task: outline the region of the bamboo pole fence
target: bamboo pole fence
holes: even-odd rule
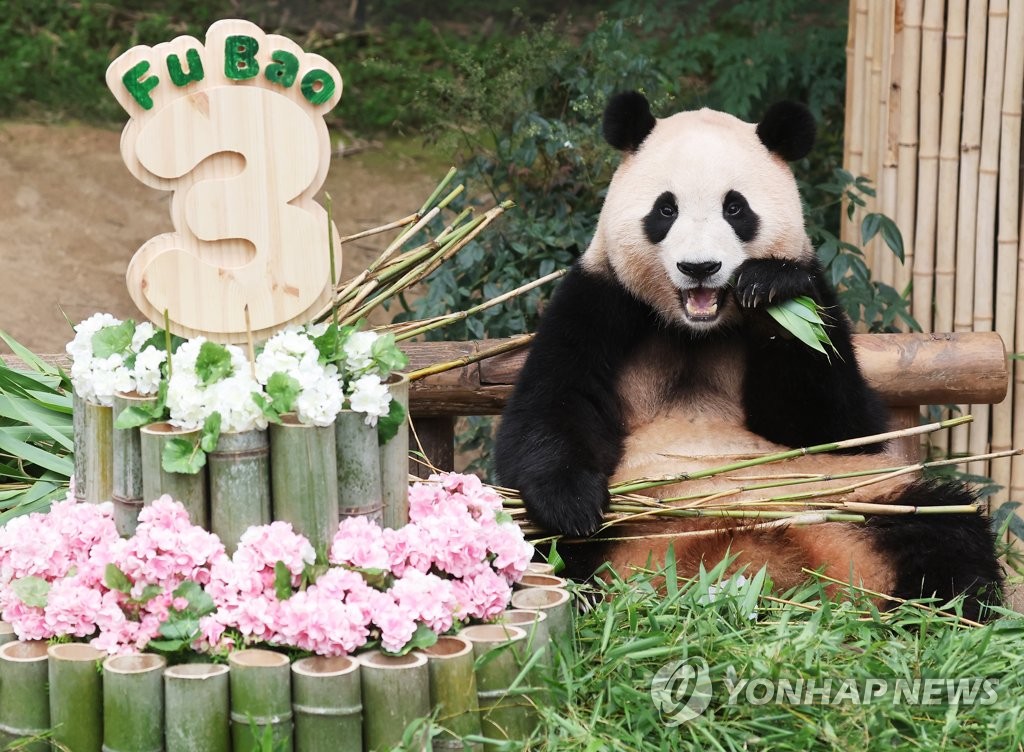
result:
[[[1008,0],[850,0],[847,46],[847,102],[844,165],[852,174],[868,176],[878,191],[866,210],[882,212],[896,221],[904,238],[905,258],[903,265],[875,239],[865,249],[875,279],[908,294],[912,313],[925,332],[998,332],[1009,353],[1024,351],[1024,242],[1021,230],[1021,136],[1024,89],[1024,3]],[[982,455],[1024,445],[1024,361],[1010,362],[1013,378],[1008,395],[999,405],[965,404],[944,406],[952,413],[972,413],[974,422],[958,428],[931,445],[935,454]],[[994,507],[1010,501],[1024,502],[1024,458],[1015,456],[1011,463],[971,463],[968,472],[989,476],[1002,488],[991,498]],[[842,239],[860,245],[859,220],[844,221]]]

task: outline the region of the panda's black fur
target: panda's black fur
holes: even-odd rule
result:
[[[602,124],[606,141],[624,152],[590,248],[564,278],[543,315],[528,358],[500,426],[495,455],[499,482],[519,489],[532,519],[547,530],[578,538],[595,533],[601,522],[612,477],[636,477],[634,467],[665,469],[658,451],[660,437],[698,447],[722,425],[735,427],[749,443],[801,447],[883,432],[887,427],[887,410],[859,372],[848,324],[804,232],[795,181],[785,162],[805,156],[814,143],[814,121],[802,104],[775,104],[756,127],[708,110],[655,120],[643,95],[631,91],[611,99]],[[901,598],[968,594],[966,612],[973,616],[1001,592],[1001,574],[987,520],[979,514],[900,517],[870,516],[864,525],[836,523],[764,530],[725,525],[712,536],[674,542],[682,572],[729,552],[748,565],[766,563],[776,583],[787,584],[808,570],[831,566],[832,574]],[[836,351],[829,359],[788,335],[765,310],[767,306],[798,296],[809,296],[834,316],[829,334]],[[605,560],[621,566],[642,565],[658,546],[593,540],[560,549],[574,575],[586,575]],[[961,484],[910,481],[868,500],[917,506],[973,503],[972,493]],[[640,527],[644,530],[693,530],[707,524],[657,522]],[[702,242],[691,248],[684,229],[692,227]],[[745,180],[729,183],[727,167]],[[706,147],[710,154],[692,154],[694,144]],[[836,459],[819,459],[829,473]],[[882,450],[876,445],[858,450],[863,453]],[[757,180],[746,180],[748,163]]]

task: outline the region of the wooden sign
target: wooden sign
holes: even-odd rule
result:
[[[174,231],[151,238],[135,254],[127,270],[128,293],[145,316],[161,326],[167,310],[172,331],[183,336],[203,335],[223,343],[246,340],[246,306],[253,336],[265,339],[286,323],[305,321],[329,301],[331,292],[328,232],[334,233],[337,270],[342,266],[337,230],[314,198],[327,175],[331,147],[323,116],[339,102],[343,82],[336,68],[322,56],[307,53],[286,37],[266,34],[249,21],[221,20],[209,27],[204,44],[186,35],[154,47],[136,46],[116,59],[107,69],[106,83],[131,118],[122,133],[121,152],[128,169],[147,186],[173,192],[171,212]]]

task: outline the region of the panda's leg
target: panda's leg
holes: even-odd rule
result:
[[[850,327],[816,258],[806,263],[769,258],[748,260],[738,268],[735,284],[735,295],[744,313],[744,332],[747,354],[743,391],[743,402],[748,428],[770,440],[792,447],[814,445],[886,431],[886,410],[879,398],[867,385],[858,367],[852,342]],[[828,333],[835,350],[826,355],[812,349],[788,333],[767,313],[766,308],[797,296],[811,296],[823,309]],[[881,450],[876,446],[863,451]]]

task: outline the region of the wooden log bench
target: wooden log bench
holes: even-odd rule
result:
[[[918,425],[922,405],[994,404],[1003,400],[1008,390],[1009,374],[1005,348],[999,335],[990,331],[935,334],[859,334],[853,337],[861,367],[869,383],[880,392],[892,411],[893,430]],[[415,435],[431,465],[442,470],[453,469],[455,422],[459,416],[500,414],[510,396],[529,347],[523,347],[414,381],[410,391],[410,409]],[[402,344],[410,359],[409,371],[473,356],[501,345],[504,340],[480,340],[476,341],[409,343]],[[919,437],[900,439],[896,450],[910,462],[920,458]],[[411,462],[411,472],[423,477],[430,472],[418,462]]]

